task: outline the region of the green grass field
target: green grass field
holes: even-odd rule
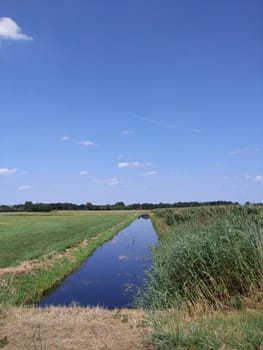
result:
[[[24,213],[18,214],[0,214],[0,305],[14,305],[33,304],[41,299],[44,293],[62,281],[67,276],[80,266],[80,264],[92,254],[98,246],[110,239],[117,233],[132,222],[138,216],[138,212],[104,211],[106,212],[54,212],[47,214]],[[81,244],[84,240],[86,244]],[[74,249],[65,250],[73,247]]]
[[[27,213],[17,214],[0,214],[0,268],[17,265],[21,261],[35,259],[54,251],[58,252],[77,244],[85,239],[88,239],[108,230],[131,217],[134,216],[134,213],[120,212],[56,212],[58,213],[42,214]]]

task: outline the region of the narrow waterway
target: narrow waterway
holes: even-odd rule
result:
[[[81,306],[103,306],[110,309],[116,308],[131,307],[136,288],[142,288],[144,283],[145,271],[151,263],[150,258],[150,251],[149,247],[155,245],[158,240],[157,236],[150,219],[141,217],[137,219],[130,225],[121,231],[110,241],[97,248],[93,255],[86,260],[77,271],[64,280],[62,284],[48,295],[44,297],[39,306],[56,305],[63,305],[67,306],[75,304]]]

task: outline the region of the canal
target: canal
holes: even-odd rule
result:
[[[71,306],[69,305],[90,306],[102,306],[111,309],[116,308],[131,307],[137,288],[143,288],[145,275],[145,272],[151,263],[149,247],[157,244],[158,240],[156,233],[152,225],[151,220],[147,217],[140,217],[127,227],[119,232],[112,240],[97,248],[93,255],[84,262],[77,271],[64,280],[62,284],[43,298],[38,306],[58,305]]]

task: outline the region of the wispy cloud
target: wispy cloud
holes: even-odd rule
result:
[[[71,138],[68,136],[63,136],[62,138],[61,136],[61,141],[65,142],[70,140]]]
[[[18,189],[19,191],[28,190],[32,188],[32,186],[30,185],[22,185],[18,187]]]
[[[230,152],[230,155],[236,156],[246,153],[256,153],[260,151],[260,149],[256,147],[242,147],[244,148],[237,149],[233,151]]]
[[[158,125],[166,127],[177,127],[177,125],[173,123],[169,123],[160,121],[155,119],[153,119],[136,114],[135,113],[134,118],[135,118],[143,121],[149,123]]]
[[[151,163],[149,162],[145,163],[141,163],[137,161],[132,161],[134,162],[119,162],[118,165],[119,168],[137,167],[151,166]]]
[[[86,175],[90,172],[87,170],[82,170],[80,171],[80,175],[84,176],[82,175]]]
[[[176,128],[184,131],[196,133],[200,133],[201,131],[201,129],[197,128],[188,128],[181,125],[179,125],[175,123],[171,123],[162,121],[155,119],[150,118],[142,116],[143,115],[134,114],[133,117],[140,120],[148,123],[157,125],[162,127],[169,128]]]
[[[95,146],[96,145],[93,141],[87,140],[83,140],[78,143],[85,146]]]
[[[235,176],[226,176],[228,175],[223,176],[223,179],[226,181],[245,180],[257,182],[263,182],[263,176],[259,175],[255,176],[252,176],[247,174],[243,176],[233,175]]]
[[[237,175],[231,176],[226,176],[228,175],[224,176],[223,175],[223,179],[226,181],[231,180],[242,180],[242,177]]]
[[[119,184],[119,180],[115,177],[112,178],[100,179],[95,180],[97,181],[95,182],[100,183],[110,186],[118,185]]]
[[[134,133],[134,131],[132,130],[123,130],[122,129],[121,134],[126,136],[127,135],[135,134]]]
[[[126,157],[124,156],[126,155],[121,154],[117,157],[119,161],[120,160]]]
[[[263,176],[259,175],[257,176],[256,176],[252,179],[256,182],[263,182]]]
[[[234,150],[236,151],[231,151],[230,154],[231,155],[235,156],[240,154],[241,152],[241,150]]]
[[[18,26],[16,22],[9,17],[0,17],[0,39],[9,40],[33,40],[33,38],[32,37],[28,35],[23,33],[21,28]]]
[[[26,176],[30,174],[31,172],[26,170],[24,171],[22,171],[21,174],[22,176]]]
[[[0,175],[5,176],[15,175],[17,173],[17,169],[15,168],[11,169],[5,168],[0,168]]]
[[[146,172],[145,172],[141,175],[146,176],[153,176],[159,174],[157,171],[148,171]]]

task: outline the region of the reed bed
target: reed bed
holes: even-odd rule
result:
[[[180,307],[185,303],[190,306],[194,306],[196,302],[200,303],[200,299],[214,306],[222,307],[233,303],[238,305],[239,296],[248,294],[260,287],[263,274],[263,232],[262,209],[258,209],[250,211],[239,207],[228,211],[228,208],[221,208],[213,211],[210,207],[207,213],[205,209],[178,213],[174,213],[174,217],[178,218],[180,213],[180,224],[173,224],[170,234],[163,236],[158,246],[153,249],[153,264],[148,273],[147,287],[143,296],[144,305],[158,308],[171,307]],[[182,223],[182,217],[186,218]]]
[[[256,349],[263,349],[263,299],[262,295],[263,259],[263,207],[235,206],[231,207],[217,207],[158,210],[154,212],[153,219],[160,234],[160,244],[152,249],[153,264],[148,273],[145,291],[140,292],[137,303],[148,311],[149,319],[153,329],[153,343],[159,349]],[[243,300],[256,299],[255,305],[247,307]]]

